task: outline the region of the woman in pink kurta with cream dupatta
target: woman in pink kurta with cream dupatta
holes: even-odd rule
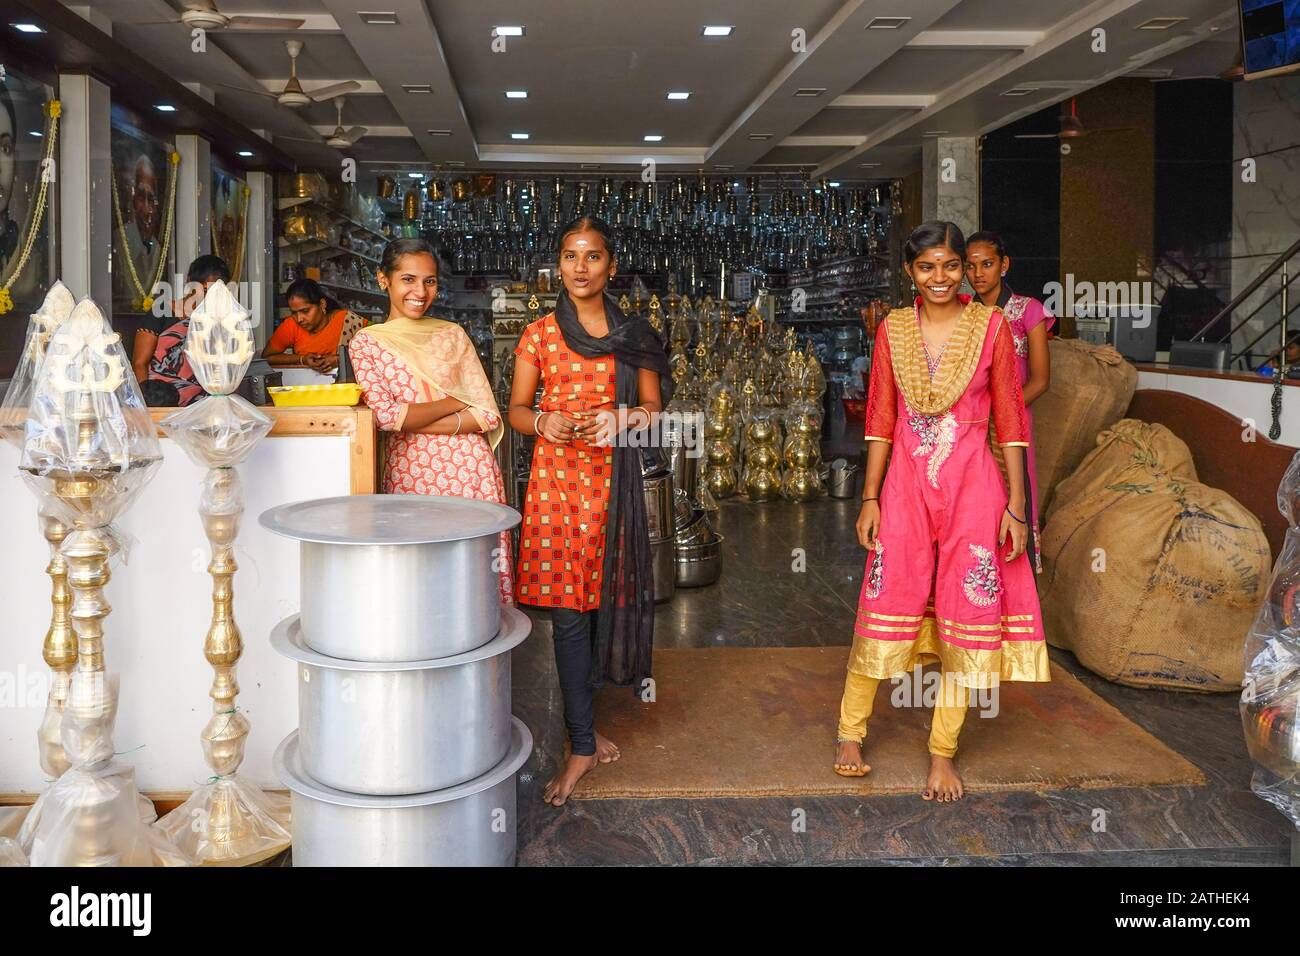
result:
[[[388,433],[381,486],[384,493],[458,496],[505,503],[504,484],[493,450],[505,431],[492,390],[470,338],[457,324],[440,319],[395,317],[382,324],[365,327],[354,336],[348,348],[357,379],[380,429]],[[439,401],[450,397],[466,403],[462,415],[473,420],[482,431],[463,434],[433,434],[401,430],[411,404]],[[501,533],[500,588],[503,603],[514,604],[513,568],[509,532]]]

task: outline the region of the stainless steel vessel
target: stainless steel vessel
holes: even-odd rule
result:
[[[671,599],[675,593],[676,579],[676,544],[672,537],[664,540],[651,542],[654,595],[654,603],[661,603]]]
[[[681,587],[699,587],[713,584],[719,579],[722,565],[721,546],[725,536],[715,535],[711,540],[697,544],[683,544],[679,542],[676,546],[676,586]]]
[[[697,476],[699,459],[702,452],[703,424],[703,414],[699,412],[676,412],[662,416],[663,444],[668,454],[669,462],[674,475],[675,487],[685,491],[693,502],[697,496]]]
[[[498,568],[511,557],[501,551],[500,533],[520,522],[519,513],[502,505],[467,498],[414,495],[358,495],[286,504],[263,513],[258,520],[268,530],[300,541],[300,589],[302,632],[309,647],[330,657],[367,662],[423,661],[462,653],[490,642],[499,630]]]
[[[645,506],[650,539],[652,543],[673,538],[675,529],[675,512],[673,488],[673,477],[670,471],[643,478]]]
[[[512,866],[515,861],[517,834],[515,774],[531,754],[532,737],[525,724],[512,717],[509,747],[504,759],[481,776],[457,786],[428,793],[400,796],[364,796],[325,787],[310,778],[302,766],[298,732],[290,734],[276,750],[273,766],[278,777],[291,791],[293,822],[293,862],[295,866]]]
[[[526,614],[509,606],[502,608],[502,630],[491,642],[462,654],[425,661],[386,663],[348,661],[323,655],[307,646],[298,614],[285,619],[272,631],[272,648],[298,663],[299,755],[305,773],[323,785],[356,794],[383,795],[420,793],[451,787],[481,775],[504,758],[509,745],[511,688],[510,652],[526,638],[532,626]]]

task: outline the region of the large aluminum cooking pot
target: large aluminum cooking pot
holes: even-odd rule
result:
[[[676,586],[681,587],[699,587],[711,585],[719,579],[721,570],[721,546],[724,539],[723,535],[715,535],[711,540],[697,544],[676,544]]]
[[[403,796],[367,796],[348,793],[322,786],[310,778],[302,766],[298,732],[292,733],[276,749],[273,765],[277,776],[291,791],[294,866],[513,866],[517,847],[516,773],[532,751],[532,736],[524,723],[512,717],[509,749],[504,758],[483,775],[460,785],[435,792]]]
[[[260,523],[270,531],[300,540],[300,587],[302,631],[308,647],[328,656],[353,661],[380,662],[423,661],[462,653],[491,641],[499,629],[499,566],[511,557],[501,553],[500,533],[520,522],[519,513],[502,505],[468,498],[416,495],[358,495],[314,500],[279,506],[260,515]]]
[[[694,500],[697,495],[697,478],[699,458],[703,451],[703,414],[698,412],[676,412],[662,416],[663,442],[675,480],[675,487],[683,490]]]
[[[643,478],[645,504],[649,537],[652,543],[673,538],[675,530],[675,510],[673,490],[673,477],[671,472],[665,472],[654,477]]]
[[[501,633],[486,645],[456,656],[409,663],[350,662],[321,655],[305,645],[298,615],[284,619],[274,630],[270,639],[274,650],[298,663],[300,758],[307,775],[324,785],[352,793],[378,795],[422,793],[453,786],[481,775],[503,758],[509,745],[511,690],[510,652],[527,637],[532,623],[522,611],[505,606]]]

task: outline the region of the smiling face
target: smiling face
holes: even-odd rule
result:
[[[616,263],[601,234],[593,229],[582,229],[572,231],[564,237],[559,259],[559,266],[564,285],[573,300],[599,298],[604,291],[609,279],[617,273]]]
[[[992,243],[982,242],[968,244],[966,266],[966,275],[977,294],[982,297],[1000,285],[1002,274],[1008,268],[1009,260],[1001,257]]]
[[[318,331],[324,327],[328,320],[326,305],[324,299],[316,302],[294,296],[288,298],[288,304],[290,315],[304,331],[310,334]]]
[[[946,305],[953,302],[958,293],[964,272],[964,262],[959,254],[946,246],[935,246],[923,250],[914,261],[906,265],[906,270],[926,303],[933,305]]]
[[[437,265],[433,256],[427,253],[410,253],[400,257],[392,270],[386,274],[381,270],[378,274],[380,285],[388,293],[390,304],[390,313],[413,319],[422,317],[432,304],[437,293],[438,284]]]

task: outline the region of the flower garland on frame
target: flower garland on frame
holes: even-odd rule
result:
[[[240,230],[235,251],[234,261],[230,264],[231,284],[239,283],[241,277],[245,251],[247,224],[247,213],[251,188],[246,185],[241,185],[240,192],[242,199],[240,217]],[[210,217],[211,244],[214,252],[219,250],[217,226],[214,218]]]
[[[14,304],[10,290],[20,277],[29,259],[42,223],[48,200],[49,183],[55,179],[53,167],[61,107],[61,101],[53,98],[45,106],[46,123],[44,156],[41,161],[41,175],[36,199],[29,213],[29,219],[20,254],[8,276],[0,284],[0,316],[11,311]]]
[[[153,292],[161,282],[163,273],[166,269],[167,257],[173,230],[177,181],[177,169],[181,156],[174,149],[169,155],[169,177],[163,235],[160,243],[159,260],[146,292],[130,256],[124,218],[122,214],[115,170],[110,176],[113,210],[123,254],[122,258],[126,261],[128,275],[139,297],[137,301],[142,311],[149,312],[154,304]]]

